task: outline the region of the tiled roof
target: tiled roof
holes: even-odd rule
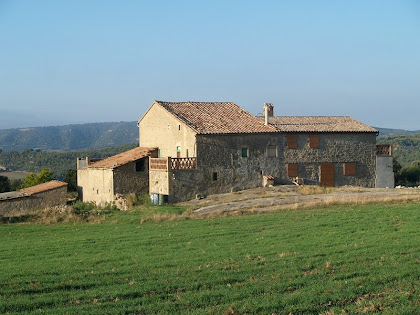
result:
[[[26,194],[26,195],[30,195],[42,192],[61,187],[66,186],[67,186],[67,183],[53,180],[46,183],[41,184],[26,188],[20,190],[20,192]]]
[[[281,132],[370,132],[375,133],[379,131],[348,116],[274,116],[269,118],[269,123],[277,128]],[[264,117],[260,117],[260,121],[264,121]]]
[[[271,126],[265,126],[263,121],[243,109],[239,106],[232,102],[172,102],[154,101],[158,104],[163,107],[199,134],[224,134],[247,133],[255,133],[276,132],[275,128]]]
[[[157,148],[152,148],[136,147],[136,148],[107,158],[93,163],[89,164],[88,168],[114,169],[115,168],[129,163],[150,155]]]
[[[10,192],[0,193],[0,200],[5,200],[18,198],[23,197],[26,195],[20,192],[14,191],[12,192]]]

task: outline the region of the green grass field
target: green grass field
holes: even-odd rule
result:
[[[62,223],[54,225],[16,224],[0,224],[0,313],[45,313],[56,314],[73,313],[108,314],[112,313],[141,314],[159,313],[240,314],[246,313],[283,314],[319,313],[338,314],[344,310],[350,313],[368,313],[382,311],[398,314],[415,314],[420,312],[420,204],[340,205],[331,207],[239,216],[140,223],[141,212],[114,212],[107,214],[106,220],[98,224],[86,223]]]

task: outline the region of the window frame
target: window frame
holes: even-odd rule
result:
[[[249,147],[242,147],[241,150],[241,157],[244,158],[248,158],[249,156]],[[244,152],[246,152],[246,154],[244,157]]]
[[[278,154],[277,145],[267,145],[266,150],[266,156],[269,158],[274,158],[278,157]],[[270,150],[270,149],[274,150],[274,156],[273,156],[269,154]]]

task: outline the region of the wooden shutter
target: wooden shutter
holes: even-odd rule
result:
[[[287,176],[290,177],[297,177],[298,175],[298,164],[287,164]]]
[[[297,135],[295,134],[288,134],[287,137],[287,147],[290,149],[296,149],[297,147]]]
[[[317,134],[310,134],[309,137],[309,147],[312,148],[319,148],[319,135]]]
[[[353,176],[356,175],[356,163],[343,163],[343,175],[349,176]]]

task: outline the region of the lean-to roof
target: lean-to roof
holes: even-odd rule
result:
[[[42,192],[69,185],[67,183],[59,181],[54,180],[45,183],[26,188],[20,190],[19,192],[24,193],[22,194],[30,195]]]
[[[150,155],[150,154],[157,149],[155,148],[136,147],[136,148],[107,158],[93,163],[89,164],[88,168],[112,169],[129,163]]]

